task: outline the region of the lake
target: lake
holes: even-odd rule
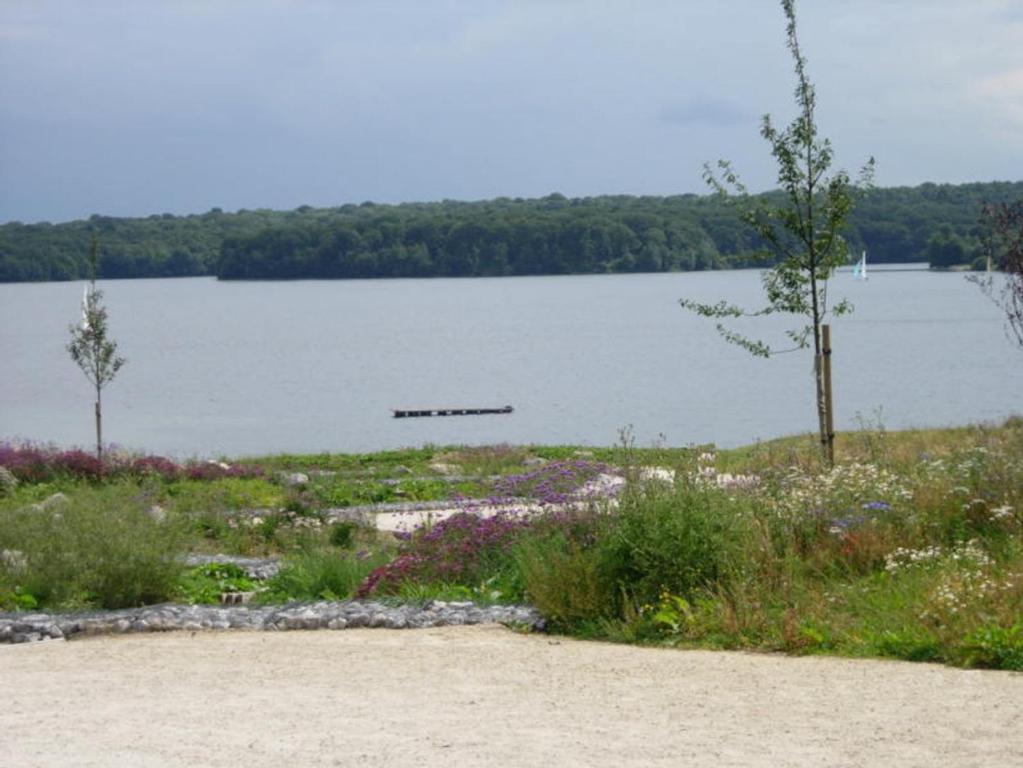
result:
[[[104,393],[104,437],[120,446],[178,457],[326,451],[358,452],[427,444],[554,443],[609,445],[630,425],[637,445],[706,443],[730,446],[816,429],[811,353],[805,350],[760,360],[719,339],[711,322],[679,308],[680,296],[709,302],[725,299],[754,307],[762,300],[758,270],[628,275],[353,281],[221,282],[208,278],[102,281],[112,334],[128,362]],[[832,320],[834,386],[838,429],[881,423],[889,429],[996,421],[1023,410],[1023,353],[1004,335],[1002,313],[959,274],[877,270],[863,283],[841,273],[830,283],[831,298],[847,297],[857,306],[854,314]],[[67,356],[68,326],[80,318],[82,283],[0,284],[0,437],[85,446],[94,441],[91,386]],[[516,408],[510,415],[393,419],[389,408],[490,407],[507,404]],[[744,325],[780,347],[798,319],[771,317]]]

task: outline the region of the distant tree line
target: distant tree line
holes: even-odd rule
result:
[[[95,234],[103,245],[100,278],[160,277],[214,275],[222,279],[261,279],[532,275],[547,274],[682,271],[760,266],[754,255],[761,246],[726,201],[716,196],[612,196],[572,199],[556,193],[540,199],[500,198],[489,201],[381,205],[370,203],[329,208],[302,207],[288,212],[262,210],[225,213],[218,209],[192,216],[155,215],[143,218],[94,217],[62,224],[0,225],[0,282],[83,279],[89,276],[88,244]],[[981,214],[983,205],[1023,199],[1023,181],[874,189],[857,203],[846,232],[851,251],[868,250],[871,263],[930,261],[935,267],[983,261]]]

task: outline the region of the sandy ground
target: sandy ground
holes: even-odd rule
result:
[[[491,626],[407,631],[367,630],[271,633],[219,632],[124,636],[0,647],[0,763],[11,768],[34,766],[556,766],[980,766],[991,768],[1023,766],[1023,675],[903,663],[647,649],[524,635]]]

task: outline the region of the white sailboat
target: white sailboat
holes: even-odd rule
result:
[[[852,273],[855,278],[861,280],[868,280],[867,270],[866,253],[867,252],[863,251],[861,258],[853,267]]]

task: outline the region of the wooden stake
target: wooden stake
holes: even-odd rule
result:
[[[827,323],[821,326],[822,334],[823,378],[825,405],[825,426],[826,438],[825,451],[827,459],[829,465],[834,466],[834,433],[833,400],[831,369],[831,356],[830,327]]]
[[[96,447],[97,457],[101,462],[103,457],[102,452],[102,432],[101,409],[100,399],[95,402],[96,439],[97,441]]]

